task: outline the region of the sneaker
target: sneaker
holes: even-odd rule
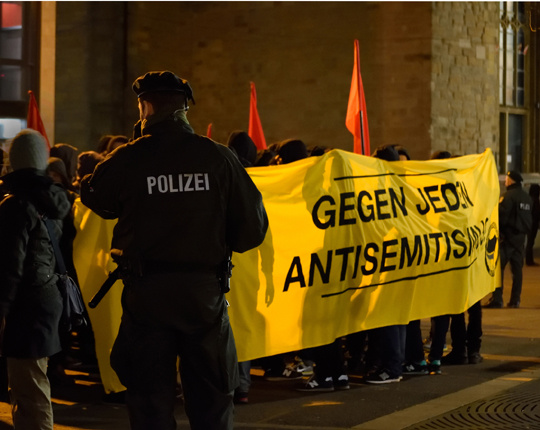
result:
[[[273,374],[271,373],[267,375],[265,373],[265,380],[270,381],[279,381],[292,380],[301,379],[303,376],[303,374],[297,371],[291,366],[286,366],[280,374]]]
[[[332,377],[328,377],[323,380],[319,380],[315,377],[311,377],[307,382],[307,383],[298,388],[297,387],[297,391],[306,392],[330,392],[334,391],[334,386]]]
[[[349,380],[347,375],[346,374],[342,374],[336,379],[338,380],[334,380],[334,383],[335,389],[340,390],[346,390],[350,389]]]
[[[471,364],[477,364],[482,362],[483,361],[483,357],[481,356],[479,352],[474,352],[468,355],[468,363]]]
[[[306,363],[302,361],[298,361],[293,367],[294,370],[300,373],[305,376],[309,376],[313,375],[313,366]]]
[[[512,301],[507,304],[508,309],[509,308],[518,308],[520,307],[520,303],[519,301],[515,302],[512,302]]]
[[[431,375],[438,375],[442,373],[441,368],[441,361],[439,360],[433,360],[433,361],[429,363],[428,368],[430,376]]]
[[[448,365],[463,365],[468,364],[468,357],[464,354],[459,354],[453,351],[441,358],[441,364]]]
[[[382,370],[373,372],[367,375],[364,379],[365,383],[376,384],[384,384],[398,382],[402,380],[402,376],[393,376],[385,369]]]
[[[429,372],[425,360],[424,360],[420,363],[413,363],[405,364],[403,367],[403,374],[406,375],[425,375],[429,374]]]

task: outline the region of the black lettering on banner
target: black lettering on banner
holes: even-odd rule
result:
[[[451,248],[450,241],[449,237],[448,232],[445,231],[444,233],[446,244],[446,249],[447,249],[445,261],[447,261],[450,259],[451,253]]]
[[[423,235],[425,247],[425,253],[424,264],[427,264],[429,260],[430,255],[429,240],[428,236],[425,234]]]
[[[294,282],[300,282],[300,287],[304,287],[306,286],[302,268],[301,261],[299,256],[295,256],[292,262],[288,272],[286,278],[283,291],[284,292],[288,291],[289,285]],[[293,272],[296,270],[297,275],[293,277]]]
[[[312,287],[318,278],[323,285],[351,280],[364,276],[368,276],[378,273],[393,272],[414,266],[429,265],[453,258],[458,260],[466,256],[470,256],[482,249],[485,239],[486,229],[489,222],[489,217],[475,225],[450,231],[427,233],[410,237],[393,238],[379,243],[373,242],[331,250],[320,250],[325,254],[312,253],[310,259],[308,287]],[[306,287],[306,281],[300,256],[294,256],[285,279],[283,291],[287,292],[291,284],[298,283],[300,288]],[[471,263],[463,267],[458,266],[446,267],[441,270],[430,270],[430,274],[438,274],[470,267]],[[382,282],[386,284],[408,279],[414,279],[416,274]],[[348,291],[368,287],[364,285],[360,287],[349,287]],[[339,271],[339,280],[332,281],[332,273],[337,278]],[[422,277],[430,275],[423,272]],[[442,248],[446,246],[446,253]]]
[[[468,255],[470,256],[473,250],[477,250],[480,245],[481,247],[482,241],[482,232],[479,227],[475,226],[472,226],[467,228],[467,232],[469,237],[469,251]]]
[[[308,285],[311,286],[313,285],[314,281],[315,268],[317,268],[323,284],[329,283],[331,264],[332,266],[332,250],[327,251],[327,258],[326,269],[324,270],[321,262],[319,257],[317,253],[311,253],[311,261],[309,275],[309,281]]]
[[[432,207],[433,207],[435,213],[439,213],[447,211],[445,207],[439,207],[435,204],[440,201],[440,199],[437,195],[433,195],[434,192],[439,190],[439,188],[437,185],[423,187],[429,199]]]
[[[441,193],[445,202],[448,207],[449,211],[454,211],[458,209],[460,205],[460,201],[458,193],[455,184],[451,183],[446,183],[441,186]],[[451,203],[448,196],[448,191],[454,197],[455,201],[454,203]]]
[[[371,242],[366,245],[364,249],[364,257],[367,262],[371,263],[372,267],[371,269],[367,269],[367,265],[363,265],[361,268],[363,275],[368,276],[373,274],[376,272],[378,265],[378,261],[375,255],[375,253],[379,251],[379,246],[375,243]],[[372,248],[374,252],[372,256],[369,252]]]
[[[440,249],[440,244],[439,240],[443,235],[443,234],[439,232],[437,233],[431,233],[430,232],[429,237],[435,239],[436,245],[436,251],[434,261],[437,262],[439,261]]]
[[[472,202],[469,197],[468,192],[464,184],[458,181],[459,182],[456,182],[457,189],[459,190],[458,192],[461,196],[463,200],[462,207],[462,208],[466,208],[470,206],[475,206]]]
[[[401,239],[401,249],[399,269],[401,269],[404,267],[405,257],[407,257],[407,267],[411,266],[414,260],[416,255],[418,254],[416,266],[420,265],[420,262],[422,257],[422,253],[421,236],[415,234],[414,239],[414,246],[412,255],[410,249],[408,239],[406,236]]]
[[[343,225],[356,224],[356,218],[345,218],[345,212],[352,210],[354,210],[354,204],[347,205],[346,202],[347,199],[351,199],[355,197],[355,194],[352,192],[348,192],[340,194],[340,201],[339,222],[339,226]]]
[[[346,273],[348,265],[348,257],[350,253],[354,252],[354,247],[346,247],[348,248],[344,248],[336,250],[336,255],[343,255],[341,273],[340,277],[340,281],[344,281],[346,277]]]
[[[325,195],[320,198],[315,204],[312,211],[312,218],[314,225],[320,229],[324,229],[335,226],[335,210],[329,210],[325,211],[325,216],[329,217],[328,221],[322,222],[319,220],[318,213],[320,206],[325,202],[329,202],[332,206],[336,205],[334,200],[330,195]]]
[[[462,252],[460,253],[456,250],[453,251],[454,258],[459,259],[463,257],[467,253],[467,249],[466,244],[462,241],[458,239],[458,235],[460,235],[464,237],[464,235],[461,231],[456,229],[452,233],[452,238],[455,244],[463,248]]]
[[[392,207],[394,218],[397,218],[396,204],[400,209],[403,215],[407,217],[408,213],[406,207],[405,197],[403,189],[403,187],[400,187],[401,195],[401,203],[398,199],[398,197],[394,189],[392,188],[389,189],[390,198],[392,203]]]
[[[417,204],[416,206],[417,210],[420,215],[424,215],[429,212],[430,209],[429,204],[426,199],[421,189],[418,189],[418,191],[420,195],[424,201],[425,205],[426,205],[425,208],[421,208],[420,204]]]
[[[336,210],[336,202],[332,196],[326,195],[320,197],[314,205],[311,213],[313,222],[316,227],[320,229],[325,229],[336,226],[336,216],[338,217],[337,222],[338,226],[357,224],[357,219],[352,212],[356,210],[361,221],[365,223],[371,221],[388,219],[393,217],[397,218],[400,214],[404,216],[408,215],[403,187],[400,187],[399,192],[392,188],[373,191],[374,197],[367,191],[363,190],[359,192],[355,202],[351,201],[355,196],[354,192],[344,192],[339,195],[339,206]],[[329,209],[326,208],[330,205]]]
[[[389,204],[387,200],[382,200],[380,196],[386,194],[386,190],[375,190],[374,192],[375,196],[377,211],[377,216],[379,220],[385,219],[389,219],[391,214],[387,213],[383,213],[381,209]]]
[[[426,215],[432,208],[435,213],[458,210],[460,207],[467,208],[473,205],[469,197],[465,185],[457,181],[455,184],[451,183],[447,183],[443,184],[439,187],[438,185],[427,186],[422,188],[417,188],[418,193],[423,201],[423,203],[416,204],[416,209],[420,215]]]
[[[360,258],[361,253],[362,245],[357,245],[356,248],[355,256],[355,260],[353,274],[352,279],[356,279],[358,272],[358,270]]]
[[[388,249],[390,247],[395,246],[399,243],[397,239],[393,239],[391,240],[383,242],[381,259],[381,263],[380,272],[384,272],[391,271],[395,270],[396,265],[386,265],[388,259],[395,258],[397,255],[397,251],[389,252]]]
[[[363,222],[368,222],[374,220],[375,218],[373,205],[369,204],[366,205],[366,207],[369,211],[367,216],[363,210],[362,200],[366,197],[367,198],[371,201],[372,200],[371,196],[367,191],[363,190],[358,194],[357,205],[360,218]]]

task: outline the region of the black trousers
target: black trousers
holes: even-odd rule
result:
[[[506,243],[501,242],[500,246],[501,270],[501,287],[498,287],[493,293],[492,300],[503,305],[503,287],[504,271],[507,264],[510,263],[510,265],[512,276],[512,287],[510,301],[512,303],[519,303],[521,294],[523,277],[522,273],[524,261],[524,235],[523,240],[519,247]]]
[[[468,324],[465,323],[465,313],[452,316],[450,329],[452,340],[452,350],[456,350],[456,352],[466,354],[470,356],[473,353],[480,351],[482,333],[482,311],[481,300],[468,309]]]
[[[344,352],[344,342],[341,338],[337,338],[333,343],[317,347],[311,348],[305,352],[315,362],[315,366],[314,370],[315,374],[318,379],[324,379],[331,377],[336,381],[342,374],[347,374],[347,370]]]
[[[469,320],[467,325],[465,321],[465,313],[449,315],[438,316],[434,318],[434,332],[429,357],[430,360],[439,360],[442,358],[447,332],[450,326],[450,330],[452,341],[452,352],[458,355],[467,356],[480,351],[482,331],[482,313],[481,300],[468,309]]]
[[[120,328],[111,356],[111,365],[127,389],[126,399],[132,430],[176,430],[174,415],[176,400],[177,363],[180,359],[180,370],[186,411],[192,430],[231,430],[233,426],[233,394],[238,382],[238,368],[234,341],[224,298],[220,291],[215,277],[203,278],[195,276],[178,279],[169,275],[162,275],[126,284],[122,300],[124,311]]]
[[[408,323],[406,330],[405,358],[405,363],[418,363],[422,362],[425,358],[423,347],[423,339],[421,329],[421,320],[413,320]]]
[[[402,375],[402,367],[405,357],[406,329],[406,325],[393,325],[374,329],[368,330],[368,348],[367,359],[369,368],[377,367],[380,369],[386,369],[392,377],[397,377]]]

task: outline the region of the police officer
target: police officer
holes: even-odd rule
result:
[[[505,179],[506,193],[501,197],[499,205],[500,254],[501,258],[501,287],[497,287],[486,307],[493,308],[503,308],[503,284],[505,264],[510,263],[512,275],[512,286],[511,297],[507,306],[513,308],[519,308],[522,285],[522,271],[524,259],[524,249],[526,237],[531,228],[532,220],[532,201],[528,193],[523,190],[522,185],[523,178],[518,171],[509,171]]]
[[[115,150],[82,181],[81,198],[83,203],[105,219],[118,219],[112,239],[112,254],[121,269],[124,282],[122,323],[110,357],[112,366],[127,389],[126,399],[132,429],[176,429],[174,417],[177,360],[178,356],[187,415],[192,429],[209,430],[231,429],[233,425],[233,393],[238,383],[236,351],[227,313],[224,294],[227,289],[230,251],[244,252],[261,244],[269,226],[261,195],[236,157],[227,147],[195,134],[187,119],[188,102],[194,102],[190,84],[169,71],[148,72],[134,81],[133,90],[137,94],[140,119],[135,131],[142,136]]]

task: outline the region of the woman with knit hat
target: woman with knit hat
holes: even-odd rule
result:
[[[60,351],[59,323],[62,312],[62,300],[58,288],[54,253],[43,217],[51,219],[57,235],[61,236],[61,221],[68,213],[70,205],[64,190],[45,175],[48,158],[48,153],[45,140],[38,132],[28,129],[22,131],[13,139],[9,153],[9,162],[13,171],[1,178],[0,189],[4,197],[0,204],[0,345],[1,355],[6,358],[14,428],[53,429],[53,415],[50,397],[50,385],[47,376],[48,357]]]

